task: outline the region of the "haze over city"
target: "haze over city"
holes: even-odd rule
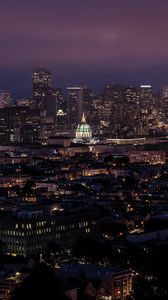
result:
[[[16,97],[31,96],[31,76],[32,70],[38,66],[50,68],[54,74],[54,79],[56,84],[63,87],[81,82],[86,82],[91,88],[98,89],[105,83],[140,84],[146,82],[151,84],[155,87],[167,83],[168,63],[168,48],[167,33],[168,21],[167,16],[168,2],[165,0],[160,1],[156,0],[141,1],[105,0],[80,1],[74,0],[69,1],[65,0],[61,1],[47,0],[25,1],[17,0],[13,1],[8,0],[1,2],[0,17],[1,21],[0,34],[1,46],[0,69],[0,83],[5,88],[11,88]]]

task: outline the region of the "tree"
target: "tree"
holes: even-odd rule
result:
[[[22,190],[23,195],[31,195],[32,193],[32,189],[35,185],[35,182],[32,180],[27,180],[25,185]]]
[[[73,251],[75,256],[83,257],[88,260],[89,260],[94,256],[97,246],[97,244],[95,240],[94,240],[90,237],[83,237],[79,238],[75,245]]]
[[[63,295],[61,282],[57,279],[54,273],[51,268],[48,267],[44,264],[39,264],[36,268],[31,274],[30,276],[23,281],[19,288],[15,288],[11,299],[14,300],[27,300],[34,299],[41,300],[39,299],[62,300],[67,300],[67,298],[64,294]]]
[[[103,264],[107,262],[107,261],[111,256],[111,249],[108,241],[97,241],[93,239],[90,237],[82,237],[75,243],[73,251],[75,256],[82,258],[84,258],[86,262],[97,263]]]
[[[117,236],[121,234],[124,234],[128,232],[127,226],[125,224],[117,222],[109,222],[111,223],[106,223],[102,224],[102,233],[105,235],[107,235],[112,238],[113,237]]]

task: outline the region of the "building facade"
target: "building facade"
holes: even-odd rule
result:
[[[75,128],[80,121],[82,117],[83,111],[84,99],[84,95],[86,88],[85,86],[76,86],[72,87],[68,87],[67,89],[68,95],[68,121],[71,126]]]
[[[90,140],[92,137],[92,131],[89,125],[90,124],[87,124],[84,114],[83,115],[81,122],[78,125],[76,130],[75,135],[76,140],[82,140],[80,141]]]
[[[100,230],[99,225],[100,216],[99,212],[78,212],[74,214],[67,214],[58,215],[58,214],[47,216],[43,216],[43,212],[38,211],[36,212],[25,212],[21,213],[14,217],[8,218],[1,218],[0,225],[0,230],[1,240],[3,244],[3,252],[16,255],[21,255],[26,256],[39,254],[44,252],[48,244],[52,241],[57,243],[62,249],[69,250],[72,248],[78,238],[82,236],[92,236],[98,238],[100,234]]]
[[[56,116],[56,108],[58,93],[57,89],[52,88],[52,72],[46,69],[38,69],[33,72],[33,105],[35,109],[38,109],[45,112],[46,116],[52,116],[55,120]]]
[[[8,107],[1,109],[0,110],[0,142],[1,144],[12,143],[37,143],[39,138],[40,122],[40,111],[36,109],[31,109],[28,107],[18,107],[14,106],[16,107]]]
[[[11,91],[7,90],[0,90],[0,108],[4,108],[10,106],[12,103],[12,98]]]

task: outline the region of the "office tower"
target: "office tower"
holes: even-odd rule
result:
[[[122,101],[123,97],[123,92],[122,88],[118,85],[112,84],[106,84],[104,88],[104,92],[102,96],[101,95],[102,101],[100,113],[100,117],[101,131],[103,136],[106,137],[110,136],[111,126],[112,128],[111,123],[114,125],[114,121],[115,115],[114,117],[113,112],[116,110],[112,107],[115,106],[117,106],[118,107]]]
[[[52,85],[52,75],[50,71],[46,69],[38,69],[33,72],[33,95],[34,107],[39,109],[44,110],[46,109],[46,103],[48,95],[51,93]]]
[[[145,100],[146,99],[151,99],[152,97],[152,86],[150,85],[141,85],[140,88],[140,98]]]
[[[106,84],[104,88],[104,92],[102,96],[102,101],[100,113],[100,122],[102,125],[102,132],[104,136],[110,136],[112,128],[112,127],[116,127],[114,125],[115,122],[118,123],[118,120],[116,120],[116,116],[115,115],[116,111],[116,107],[118,109],[122,104],[124,100],[124,87],[116,84]]]
[[[1,144],[20,143],[24,142],[25,143],[37,143],[39,139],[40,121],[40,112],[39,110],[31,109],[28,107],[20,107],[14,106],[16,107],[8,107],[0,109],[0,142]]]
[[[125,87],[121,85],[115,84],[108,84],[106,85],[105,85],[104,89],[103,98],[107,101],[109,100],[111,102],[115,102],[120,103],[118,102],[123,102],[124,96]]]
[[[74,127],[81,121],[83,112],[84,93],[85,89],[87,89],[86,86],[82,86],[82,85],[80,86],[69,87],[67,88],[68,96],[68,118],[69,124],[73,126]]]
[[[43,111],[45,111],[47,117],[51,117],[56,118],[56,101],[57,103],[56,96],[57,96],[55,90],[52,86],[52,74],[49,70],[45,69],[38,69],[34,71],[33,76],[33,97],[34,107],[35,109],[39,109]]]
[[[63,110],[65,112],[67,108],[65,101],[65,99],[63,95],[63,92],[61,88],[56,87],[55,89],[54,87],[54,92],[56,99],[56,111],[58,112],[59,110]]]
[[[136,87],[132,86],[128,86],[130,87],[126,87],[124,92],[125,100],[126,102],[131,103],[137,103],[138,105],[139,101],[139,93]]]
[[[109,84],[105,86],[104,90],[102,106],[102,110],[100,118],[102,123],[105,124],[103,136],[120,137],[118,138],[133,137],[135,134],[135,129],[139,121],[138,121],[140,101],[139,91],[136,87],[132,86],[125,87],[120,85]]]
[[[58,244],[63,249],[69,250],[73,248],[74,243],[82,236],[89,236],[93,238],[99,238],[100,234],[100,213],[96,210],[92,212],[85,211],[81,212],[71,213],[61,215],[53,214],[44,214],[42,210],[31,210],[31,208],[26,211],[22,210],[15,214],[11,214],[11,212],[7,218],[1,218],[0,221],[1,235],[1,239],[4,245],[4,253],[10,253],[10,254],[26,256],[38,254],[44,252],[48,244],[52,241]],[[6,234],[7,231],[9,235]]]
[[[90,122],[92,118],[92,101],[93,97],[92,90],[86,86],[84,86],[83,95],[83,113],[84,113],[86,118],[89,123],[90,123]]]
[[[0,108],[2,108],[10,106],[12,104],[12,100],[11,91],[7,90],[0,90]]]
[[[160,90],[160,95],[162,99],[168,99],[168,85],[165,85],[161,87]]]

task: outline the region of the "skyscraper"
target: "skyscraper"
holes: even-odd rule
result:
[[[0,90],[0,108],[8,107],[12,104],[12,100],[11,91],[7,90]]]
[[[109,84],[105,85],[104,89],[103,98],[108,101],[113,102],[117,101],[116,102],[118,103],[122,101],[124,96],[124,92],[125,90],[124,86],[123,86],[116,84]]]
[[[38,142],[39,138],[40,122],[40,112],[39,110],[31,109],[28,107],[19,107],[15,106],[13,107],[7,107],[0,109],[0,143],[2,144],[15,143],[34,143]]]
[[[150,85],[141,85],[140,88],[140,98],[145,100],[146,99],[151,99],[152,97],[152,86]]]
[[[52,74],[49,70],[45,69],[38,69],[34,71],[33,76],[33,96],[34,108],[39,109],[46,112],[46,116],[52,116],[55,120],[56,116],[56,104],[57,100],[56,99],[56,95],[55,91],[52,86]]]
[[[124,93],[124,97],[126,101],[126,102],[131,103],[135,103],[133,104],[137,103],[138,105],[139,101],[139,92],[136,87],[132,86],[128,86],[130,87],[126,87]]]
[[[68,87],[67,89],[68,93],[68,118],[69,124],[75,127],[81,120],[83,112],[84,91],[87,88],[84,86],[76,86],[72,87]]]
[[[166,99],[168,99],[168,85],[163,85],[165,86],[162,86],[160,90],[160,94],[161,98]]]

